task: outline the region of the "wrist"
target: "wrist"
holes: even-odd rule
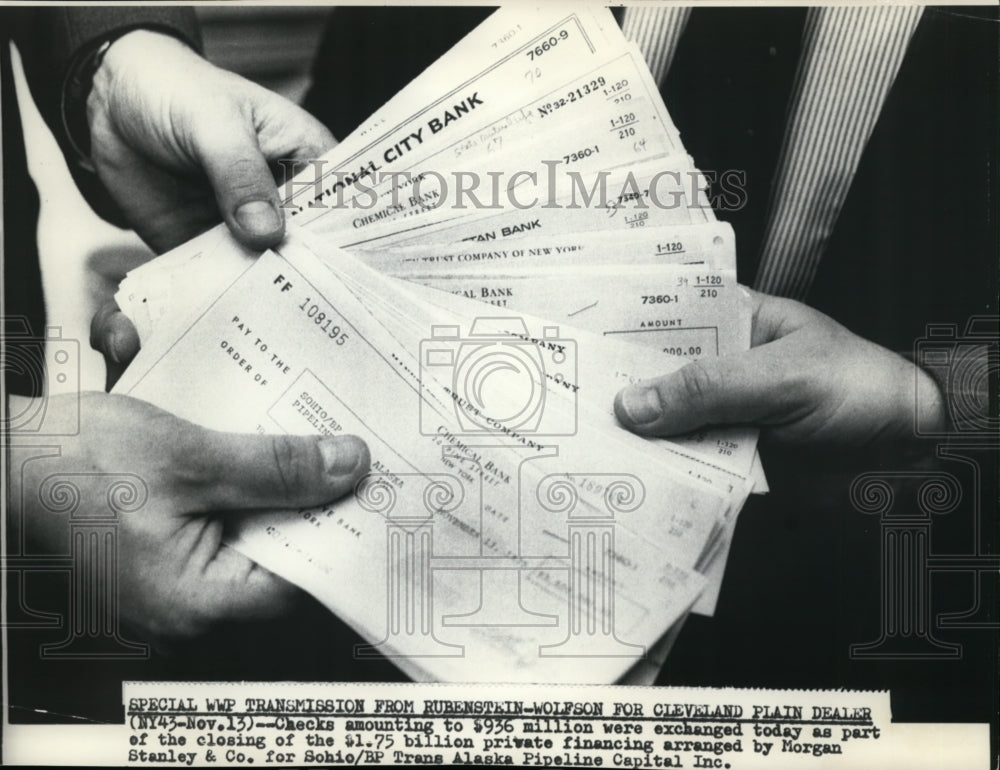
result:
[[[203,63],[201,57],[184,41],[165,32],[147,29],[132,29],[105,41],[98,50],[98,58],[91,70],[84,103],[87,136],[99,136],[102,129],[110,126],[121,129],[114,117],[124,115],[130,120],[143,119],[142,107],[139,103],[135,82],[147,84],[155,90],[164,77],[177,78],[187,77],[187,62]],[[91,154],[90,142],[86,141],[86,158],[89,162]]]
[[[61,101],[61,114],[65,136],[76,158],[78,164],[90,171],[94,170],[90,158],[89,97],[92,92],[95,75],[100,68],[104,57],[112,44],[113,40],[105,40],[96,42],[78,55],[68,69],[67,76],[62,88]]]

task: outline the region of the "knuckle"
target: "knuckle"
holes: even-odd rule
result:
[[[298,452],[296,444],[291,436],[276,435],[270,437],[270,447],[272,456],[275,482],[280,492],[287,498],[295,497],[299,491],[308,485],[310,479],[309,466],[302,454]]]
[[[818,393],[816,386],[817,382],[814,378],[801,373],[787,374],[781,378],[781,391],[786,402],[796,404],[812,401]]]
[[[226,180],[227,192],[237,198],[249,196],[256,196],[262,193],[269,193],[268,185],[264,183],[269,180],[261,178],[261,167],[262,161],[258,158],[245,156],[233,160],[228,170],[228,179]]]
[[[683,396],[688,404],[695,407],[704,405],[719,388],[719,378],[700,361],[695,361],[679,370]]]

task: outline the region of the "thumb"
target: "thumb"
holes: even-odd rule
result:
[[[194,503],[191,512],[268,508],[289,509],[320,505],[341,497],[353,490],[357,482],[369,470],[370,458],[368,447],[360,438],[350,435],[330,437],[315,436],[251,435],[215,432],[191,426],[186,438],[176,448],[181,468],[178,477]]]
[[[804,400],[794,378],[787,376],[788,364],[775,348],[781,347],[780,341],[736,355],[695,361],[667,375],[624,388],[615,398],[614,409],[619,422],[628,429],[642,435],[677,435],[707,426],[726,424],[772,424],[788,418]]]
[[[90,342],[92,347],[104,356],[106,367],[106,389],[110,390],[140,349],[140,340],[134,325],[120,309],[115,301],[111,299],[104,303],[95,314],[91,323]]]
[[[237,108],[232,108],[229,120],[220,119],[205,135],[196,140],[196,153],[214,191],[220,212],[234,237],[249,249],[262,250],[278,243],[284,235],[284,217],[279,205],[278,192],[270,169],[260,147],[250,119]]]

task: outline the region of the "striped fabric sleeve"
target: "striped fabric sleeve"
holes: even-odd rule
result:
[[[783,146],[772,188],[771,213],[762,244],[760,265],[755,287],[764,292],[799,299],[806,297],[864,150],[924,8],[916,6],[810,8],[804,32],[803,52],[793,89]]]
[[[661,85],[673,58],[679,40],[690,15],[691,8],[670,6],[648,7],[629,6],[625,8],[622,23],[622,31],[626,39],[637,44],[643,54],[655,81]]]

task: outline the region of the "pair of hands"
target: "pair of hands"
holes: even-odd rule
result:
[[[139,627],[140,635],[157,640],[194,634],[219,618],[269,616],[286,606],[295,589],[221,544],[221,510],[294,507],[321,503],[347,492],[368,469],[368,449],[357,439],[237,437],[206,431],[138,401],[104,394],[88,394],[81,402],[81,433],[59,462],[112,471],[127,468],[149,480],[154,506],[129,520],[123,533],[122,617]],[[240,241],[260,250],[281,240],[284,226],[270,163],[280,158],[314,158],[335,144],[332,136],[304,111],[269,92],[208,64],[177,40],[150,32],[132,32],[113,44],[97,74],[88,107],[96,172],[144,239],[158,252],[179,244],[222,218]],[[762,426],[765,436],[784,443],[858,445],[908,435],[913,424],[915,370],[906,360],[853,334],[824,315],[795,302],[754,294],[753,349],[741,355],[695,363],[663,378],[624,389],[614,403],[621,425],[642,435],[674,435],[708,425],[752,422]],[[91,343],[104,354],[113,377],[139,350],[134,326],[110,304],[94,317]],[[939,402],[918,406],[939,419],[944,409]]]

